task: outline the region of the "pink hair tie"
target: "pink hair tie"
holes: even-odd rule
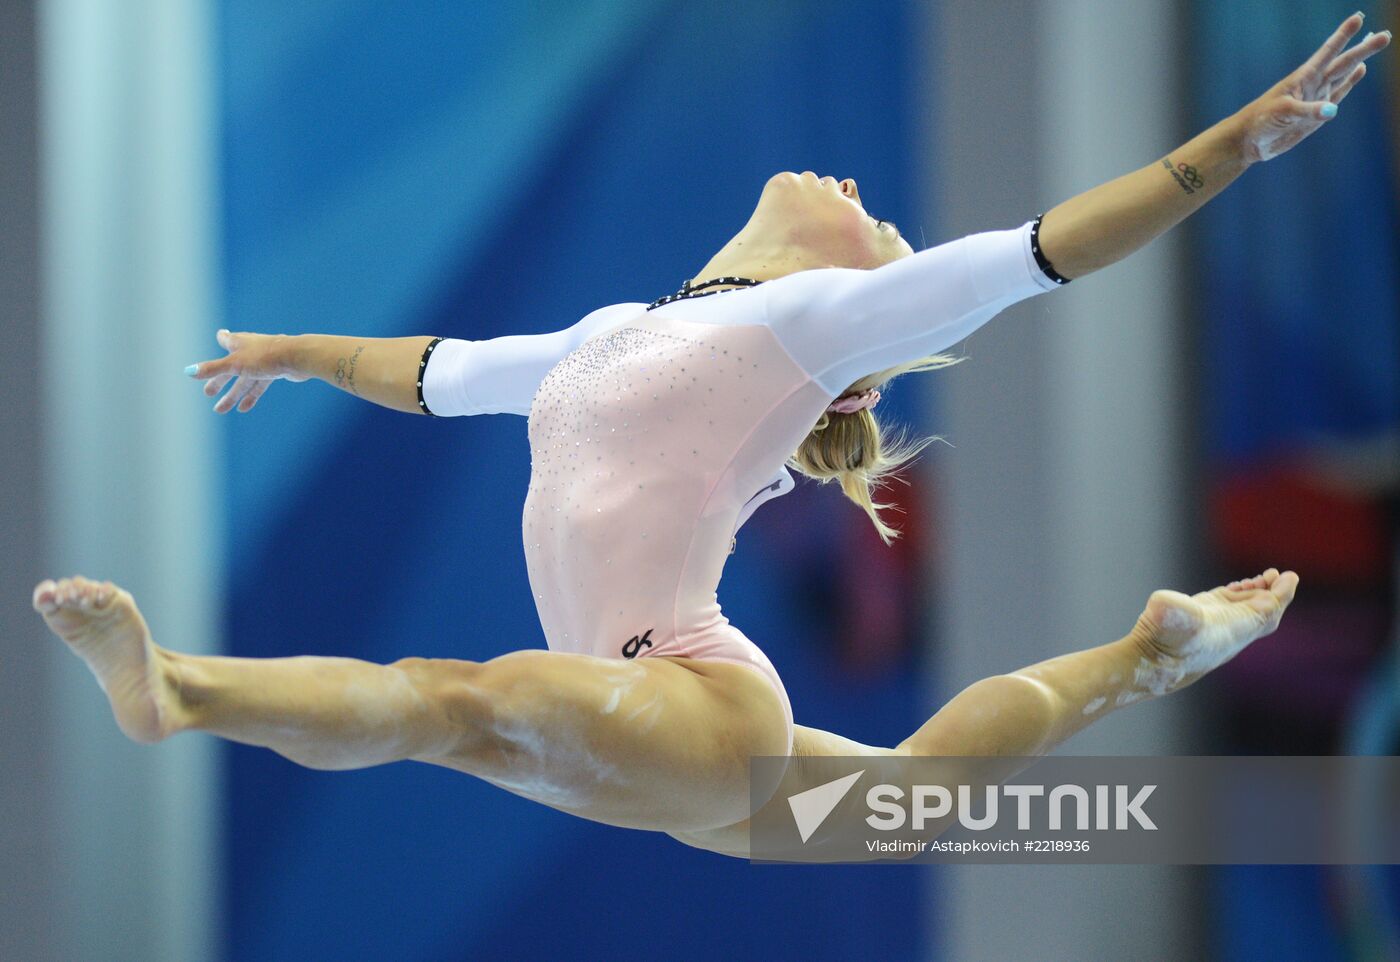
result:
[[[861,393],[842,397],[830,404],[826,410],[830,412],[847,414],[854,413],[860,410],[874,407],[879,401],[881,396],[878,390],[872,388]]]

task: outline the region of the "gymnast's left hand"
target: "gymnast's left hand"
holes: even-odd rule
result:
[[[1364,19],[1359,13],[1346,18],[1334,34],[1301,66],[1240,112],[1238,116],[1243,125],[1243,148],[1245,160],[1250,163],[1272,159],[1294,147],[1337,114],[1337,107],[1366,73],[1365,60],[1389,45],[1390,31],[1370,34],[1348,50],[1347,45],[1360,30]]]

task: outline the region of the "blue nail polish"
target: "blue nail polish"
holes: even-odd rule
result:
[[[186,367],[184,370],[185,375],[192,377],[196,375],[198,368],[198,364],[193,364]]]
[[[1336,116],[1338,112],[1338,105],[1331,103],[1323,105],[1321,112],[1324,118],[1330,119]]]

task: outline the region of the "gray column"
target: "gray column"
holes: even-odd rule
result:
[[[45,746],[52,724],[48,697],[53,679],[44,653],[48,635],[28,604],[29,594],[44,568],[41,550],[44,505],[38,451],[40,440],[38,227],[39,173],[35,17],[33,2],[0,2],[0,205],[0,323],[5,349],[0,352],[0,594],[0,959],[46,960],[59,958],[50,935],[61,921],[54,907],[62,881],[54,847],[62,829],[53,809],[53,761]]]
[[[1176,280],[1182,266],[1181,239],[1173,235],[1115,267],[1012,309],[965,343],[970,361],[939,376],[939,429],[957,448],[939,453],[932,467],[941,496],[943,581],[937,587],[937,699],[944,700],[973,680],[1126,635],[1153,588],[1197,589],[1185,576],[1184,512],[1191,440],[1180,367],[1191,340]],[[1180,36],[1175,4],[1144,0],[1104,4],[1081,0],[946,0],[930,11],[929,71],[936,196],[930,218],[940,238],[1017,225],[1072,195],[1153,161],[1190,136],[1178,121]],[[1197,957],[1192,940],[1199,927],[1187,870],[1151,867],[1025,867],[948,867],[936,875],[940,958],[967,960]],[[1187,695],[1118,712],[1062,749],[1071,754],[1168,754],[1186,750]]]
[[[112,579],[134,592],[159,643],[188,652],[214,650],[217,626],[218,509],[209,491],[217,470],[217,423],[181,368],[209,354],[215,329],[213,139],[210,13],[205,2],[47,0],[40,5],[44,315],[40,394],[43,412],[46,572]],[[63,881],[54,910],[62,923],[53,934],[62,960],[191,960],[217,957],[216,766],[212,739],[188,734],[158,746],[137,746],[119,734],[99,688],[81,662],[50,639],[50,735]]]

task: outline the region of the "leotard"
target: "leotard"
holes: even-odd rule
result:
[[[776,688],[792,730],[791,702],[770,659],[723,616],[715,594],[734,534],[760,503],[791,490],[794,481],[784,465],[833,399],[860,377],[947,349],[1015,302],[1056,287],[1057,280],[1037,263],[1032,221],[1019,229],[980,233],[928,249],[873,270],[831,268],[803,271],[751,287],[671,302],[651,310],[643,303],[619,303],[594,311],[568,329],[546,334],[438,342],[421,374],[425,409],[436,415],[527,414],[532,473],[522,517],[528,575],[548,648],[614,658],[672,655],[740,664],[757,671]]]

